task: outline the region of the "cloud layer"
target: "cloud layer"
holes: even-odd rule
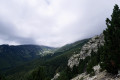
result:
[[[112,13],[113,6],[116,4],[120,5],[119,1],[117,0],[109,0],[111,1],[103,0],[98,1],[94,0],[91,1],[87,0],[18,0],[0,0],[0,44],[32,44],[45,45],[58,47],[63,45],[69,43],[96,35],[100,34],[106,27],[105,23],[105,19],[111,15]]]

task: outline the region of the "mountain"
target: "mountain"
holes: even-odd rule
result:
[[[118,6],[119,5],[115,5],[113,12],[110,19],[107,18],[106,21],[107,28],[104,30],[102,34],[96,36],[89,39],[86,39],[82,40],[69,44],[66,45],[58,49],[45,46],[27,45],[12,46],[6,45],[1,45],[0,48],[0,57],[1,65],[2,67],[0,71],[3,71],[3,75],[0,75],[0,80],[120,80],[120,10]]]
[[[17,68],[10,69],[7,71],[6,72],[6,78],[9,80],[38,80],[36,79],[45,80],[96,80],[107,79],[111,79],[111,77],[114,77],[114,79],[118,79],[119,80],[119,78],[113,75],[111,75],[104,70],[101,70],[100,62],[100,58],[101,54],[100,54],[103,50],[104,49],[100,46],[104,46],[105,41],[104,40],[104,35],[102,34],[100,35],[98,35],[90,39],[86,39],[82,40],[69,44],[70,46],[66,45],[58,49],[53,53],[55,54],[46,55],[42,56],[37,59],[36,57],[36,59],[22,65],[15,67]],[[44,49],[45,47],[41,48]],[[61,52],[60,50],[61,48]]]
[[[44,56],[48,54],[54,54],[55,52],[58,48],[51,47],[47,46],[40,45],[40,46],[42,50],[42,51],[41,55]]]
[[[70,57],[67,64],[67,68],[62,70],[62,71],[56,73],[56,75],[51,79],[54,80],[120,80],[120,10],[118,5],[116,4],[114,7],[113,12],[110,19],[108,18],[106,19],[106,23],[107,27],[103,32],[101,35],[96,36],[92,38],[82,47],[80,52],[78,53],[80,54],[75,54]]]
[[[63,46],[62,47],[57,49],[56,52],[63,52],[67,50],[69,50],[75,47],[80,47],[82,45],[80,44],[86,43],[84,42],[90,39],[84,39],[82,40],[81,40],[74,42],[70,44],[67,44]]]
[[[16,46],[12,45],[0,45],[0,65],[1,63],[0,69],[1,71],[4,70],[15,67],[16,66],[27,62],[35,59],[40,57],[40,56],[49,54],[50,52],[50,54],[54,52],[56,48],[49,47],[45,46],[33,45],[20,45]]]
[[[97,53],[99,47],[104,45],[104,37],[102,33],[101,35],[97,36],[94,37],[89,40],[82,48],[79,54],[76,54],[71,57],[70,58],[68,61],[68,66],[71,68],[73,68],[73,66],[78,66],[80,59],[84,59],[88,56],[92,56],[91,55],[92,50],[93,52]]]
[[[56,75],[50,80],[60,80],[64,79],[65,80],[120,80],[120,73],[118,70],[118,74],[109,73],[105,68],[102,67],[106,67],[101,63],[103,63],[102,60],[104,58],[103,55],[105,47],[104,48],[105,43],[104,36],[103,34],[96,36],[90,39],[87,43],[83,45],[79,53],[80,54],[75,54],[70,57],[67,64],[68,67],[65,69],[61,71],[56,73]],[[110,68],[110,65],[109,66]]]
[[[69,58],[66,64],[67,64],[65,69],[65,66],[64,69],[61,71],[57,73],[56,74],[52,80],[60,80],[64,79],[65,80],[69,80],[73,78],[73,80],[81,80],[83,76],[82,75],[81,73],[87,72],[87,75],[89,72],[89,74],[94,70],[92,69],[94,65],[95,67],[99,62],[99,54],[97,54],[99,47],[104,45],[104,38],[103,34],[96,36],[90,39],[89,40],[89,41],[84,44],[79,51],[78,54],[74,54],[70,57]],[[79,73],[80,76],[76,77]],[[84,79],[87,80],[89,79]]]
[[[116,75],[109,73],[104,69],[103,69],[101,64],[102,62],[101,63],[102,54],[104,50],[104,47],[103,47],[105,43],[104,36],[105,35],[101,34],[91,38],[88,42],[83,45],[79,53],[77,54],[72,55],[69,59],[67,64],[67,68],[62,70],[62,71],[56,73],[54,77],[50,80],[63,80],[61,79],[66,80],[120,80],[120,73],[119,73]]]
[[[47,74],[47,77],[52,78],[56,72],[58,72],[64,69],[67,65],[67,64],[69,57],[73,55],[74,54],[78,54],[81,49],[82,46],[87,42],[88,42],[89,39],[83,39],[85,40],[81,40],[73,43],[71,44],[75,46],[71,46],[69,50],[65,50],[60,52],[58,51],[56,51],[60,49],[57,49],[54,53],[55,54],[43,56],[37,59],[31,61],[22,65],[16,67],[12,69],[7,70],[6,73],[8,79],[11,80],[16,79],[14,80],[22,80],[20,79],[27,80],[27,76],[29,76],[29,74],[40,66],[46,67],[47,72],[46,76]],[[44,48],[43,46],[42,49]],[[19,79],[18,78],[19,75]]]

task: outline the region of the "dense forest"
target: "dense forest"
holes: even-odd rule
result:
[[[37,55],[36,59],[31,60],[25,63],[18,65],[15,67],[10,68],[4,71],[4,70],[0,73],[4,74],[0,76],[2,76],[2,80],[6,79],[9,80],[49,80],[53,77],[56,72],[60,72],[60,71],[64,70],[67,65],[67,62],[70,56],[72,56],[74,54],[78,54],[81,48],[89,39],[86,39],[78,41],[77,42],[66,45],[60,48],[53,53],[55,54],[48,54],[44,56],[38,57]],[[42,52],[43,47],[39,48],[41,49]],[[44,76],[40,78],[39,74],[40,76],[41,73],[41,76]],[[31,49],[30,49],[31,51],[33,50]],[[33,53],[36,54],[36,52]],[[53,47],[52,49],[54,50]]]

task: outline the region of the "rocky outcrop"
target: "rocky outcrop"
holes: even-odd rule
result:
[[[102,34],[98,36],[96,36],[94,37],[87,42],[82,48],[79,54],[76,54],[71,57],[68,61],[68,65],[72,70],[73,66],[78,66],[80,59],[84,59],[88,56],[92,56],[91,55],[92,50],[93,52],[97,52],[98,51],[98,47],[105,45],[104,44],[104,35]],[[93,69],[94,70],[93,74],[91,73],[92,74],[87,74],[87,72],[81,73],[83,74],[78,74],[77,76],[70,80],[120,80],[120,72],[119,70],[117,75],[113,75],[109,73],[106,72],[108,71],[103,70],[105,71],[100,72],[100,68],[101,69],[99,64],[93,67]]]
[[[90,74],[88,74],[85,72],[81,74],[80,74],[74,78],[70,80],[120,80],[120,74],[116,75],[112,75],[112,74],[106,72],[105,70],[101,72],[100,71],[101,67],[100,69],[100,65],[97,65],[93,67],[94,72],[95,72],[94,76],[90,76]]]
[[[76,77],[70,80],[120,80],[120,75],[114,75],[110,74],[105,71],[102,72],[98,72],[100,73],[95,74],[95,76],[91,76],[90,78],[90,74],[86,74],[86,73],[81,74]]]
[[[96,75],[97,74],[100,72],[100,65],[97,65],[93,67],[93,69]]]
[[[90,76],[90,74],[88,74],[85,72],[81,74],[80,74],[74,78],[70,80],[82,80],[80,79],[85,80],[97,80],[103,78],[106,73],[105,71],[104,71],[100,73],[100,65],[97,65],[93,67],[94,73],[95,71],[95,76]]]
[[[78,66],[80,59],[84,59],[88,56],[91,56],[91,51],[94,50],[92,51],[97,52],[99,46],[105,45],[104,44],[104,35],[102,34],[100,35],[98,37],[98,35],[89,40],[82,48],[79,54],[76,54],[71,57],[68,61],[68,66],[71,68],[73,68],[74,65]]]
[[[50,80],[55,80],[61,75],[59,73],[55,73],[57,74]]]

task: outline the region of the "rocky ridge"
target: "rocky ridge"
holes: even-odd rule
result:
[[[117,75],[113,75],[109,73],[108,73],[105,71],[104,71],[102,72],[95,73],[95,75],[94,76],[90,76],[90,74],[88,74],[84,73],[80,74],[74,78],[70,80],[120,80],[120,75],[119,74]]]
[[[71,57],[68,61],[68,66],[71,68],[73,68],[74,64],[76,66],[78,66],[80,58],[81,59],[85,59],[87,56],[91,56],[91,51],[94,50],[92,51],[97,52],[98,48],[99,47],[104,45],[104,36],[105,35],[102,34],[98,35],[89,40],[82,48],[79,54],[76,54]]]
[[[91,51],[94,50],[92,51],[97,52],[98,51],[98,47],[105,45],[104,44],[104,35],[102,34],[98,36],[96,36],[94,37],[87,42],[82,48],[79,54],[76,54],[71,57],[68,61],[68,65],[72,70],[73,66],[78,66],[80,59],[84,59],[88,56],[91,56]],[[119,74],[115,75],[113,75],[109,73],[106,72],[108,71],[103,70],[105,71],[100,72],[100,68],[101,69],[99,64],[95,66],[94,65],[93,69],[95,73],[94,76],[92,76],[89,74],[88,74],[85,72],[81,74],[79,74],[75,77],[72,79],[70,80],[120,80],[120,72],[119,70]]]

